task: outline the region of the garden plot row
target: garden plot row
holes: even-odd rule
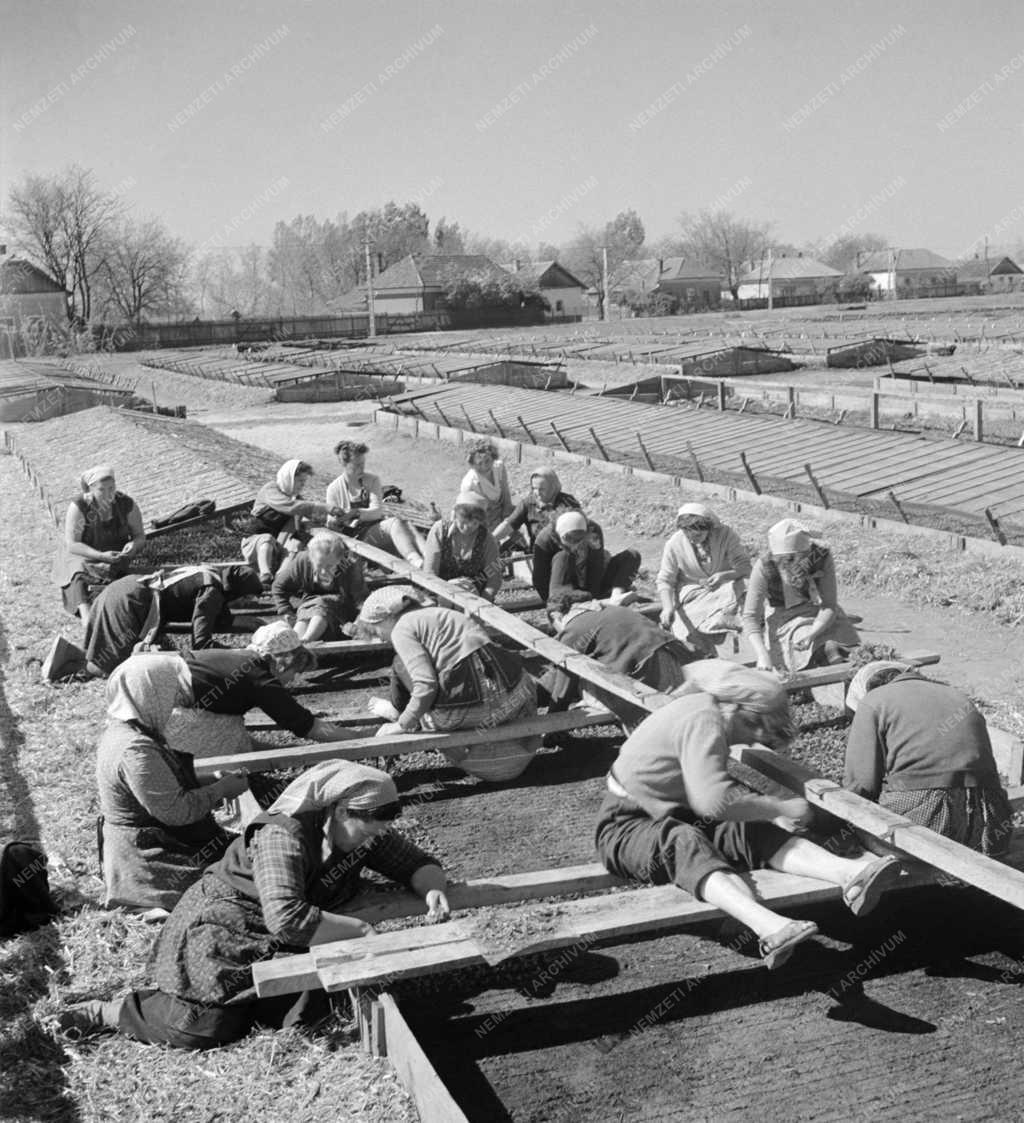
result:
[[[550,443],[552,435],[568,450],[596,447],[607,459],[615,454],[635,457],[639,450],[653,467],[653,455],[734,473],[742,466],[753,476],[803,483],[808,477],[808,464],[821,487],[858,498],[886,497],[891,491],[902,501],[984,516],[987,510],[1010,521],[1024,514],[1024,454],[1013,449],[976,443],[940,442],[905,434],[842,428],[769,416],[639,404],[599,397],[543,394],[526,390],[450,385],[406,394],[393,399],[393,409],[450,426]]]
[[[99,406],[17,431],[4,430],[7,449],[14,452],[60,525],[70,500],[80,495],[79,479],[83,470],[93,463],[110,463],[115,469],[118,487],[136,501],[146,523],[200,499],[212,499],[223,513],[251,503],[258,486],[273,475],[279,465],[278,460],[195,423]]]
[[[0,362],[0,422],[16,423],[41,421],[103,404],[115,406],[128,404],[133,396],[130,387],[105,386],[87,376],[69,372],[62,366],[50,362],[9,360]]]

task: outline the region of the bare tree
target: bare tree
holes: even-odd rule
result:
[[[692,256],[709,268],[720,272],[734,299],[738,299],[739,279],[752,264],[763,257],[769,244],[770,225],[747,222],[728,212],[704,210],[695,215],[684,213],[678,218],[682,228],[682,248],[686,256]]]
[[[96,253],[100,242],[123,212],[122,204],[115,196],[104,192],[97,186],[92,172],[74,164],[51,177],[28,175],[10,190],[9,208],[15,241],[20,249],[41,265],[71,294],[68,305],[68,320],[88,320],[92,312],[92,283],[99,264]]]
[[[126,219],[105,235],[98,249],[99,266],[96,277],[97,300],[105,298],[104,312],[113,311],[133,325],[138,325],[147,315],[171,315],[185,312],[188,306],[184,296],[189,252],[182,241],[171,236],[158,218],[151,217],[143,220]]]
[[[643,224],[635,211],[629,210],[621,212],[602,228],[581,226],[576,236],[564,249],[564,262],[567,268],[597,292],[599,315],[603,318],[607,295],[604,290],[604,258],[607,250],[609,284],[611,288],[617,274],[621,274],[624,262],[642,255],[645,236]]]
[[[857,271],[862,256],[873,251],[886,249],[892,243],[887,237],[869,233],[861,235],[841,236],[829,244],[821,247],[815,247],[815,255],[824,263],[845,273]]]

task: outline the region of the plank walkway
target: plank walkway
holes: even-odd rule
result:
[[[705,409],[656,406],[611,399],[546,393],[516,388],[457,384],[425,388],[392,398],[393,410],[435,422],[494,433],[495,420],[505,436],[518,440],[556,441],[552,423],[573,451],[593,449],[592,429],[609,453],[639,455],[638,434],[650,454],[690,463],[690,446],[704,467],[734,473],[743,471],[738,453],[743,452],[758,479],[808,483],[804,465],[809,463],[823,489],[860,498],[885,498],[890,490],[903,500],[983,517],[987,507],[1001,519],[1024,521],[1024,450],[970,442],[928,440],[916,435],[828,426],[813,422]]]

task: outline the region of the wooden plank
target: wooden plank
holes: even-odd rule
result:
[[[468,1123],[467,1118],[430,1062],[415,1035],[406,1022],[396,1002],[390,994],[384,993],[376,1000],[383,1015],[383,1051],[413,1101],[422,1123]]]
[[[995,860],[961,845],[863,798],[820,776],[808,769],[769,750],[756,747],[736,746],[731,751],[733,757],[769,779],[801,794],[810,802],[878,838],[899,850],[1019,908],[1024,908],[1024,875]]]
[[[562,713],[543,715],[510,724],[475,728],[448,733],[418,733],[379,737],[362,737],[355,735],[350,739],[197,759],[195,765],[197,776],[244,766],[250,773],[289,768],[304,768],[328,759],[357,760],[375,757],[389,757],[479,744],[482,734],[492,740],[510,740],[614,722],[616,717],[605,710],[593,707],[580,707]]]
[[[595,892],[626,885],[624,881],[611,874],[598,862],[581,865],[449,883],[447,895],[452,910],[458,910],[504,904],[552,896]],[[357,906],[346,910],[346,914],[375,925],[383,921],[425,915],[426,907],[423,899],[408,891],[395,892],[377,891],[360,894]]]

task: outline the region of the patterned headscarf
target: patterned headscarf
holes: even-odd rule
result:
[[[144,653],[131,656],[111,673],[106,685],[107,713],[109,718],[126,722],[134,721],[161,737],[175,705],[191,702],[190,676],[185,662],[179,655],[166,653]]]
[[[550,498],[542,501],[549,503],[561,493],[561,481],[554,468],[543,466],[533,470],[530,477],[531,483],[531,487],[534,479],[540,478],[546,480],[553,488]]]
[[[248,647],[264,655],[278,655],[287,653],[302,647],[302,641],[292,627],[282,620],[277,620],[259,628],[252,634]]]
[[[381,587],[370,593],[361,608],[357,623],[376,624],[390,617],[399,615],[407,601],[422,603],[422,597],[412,585],[401,584]]]
[[[859,669],[851,681],[846,695],[846,707],[854,713],[867,693],[876,686],[881,684],[877,681],[885,672],[903,673],[911,669],[910,665],[902,662],[891,660],[875,660],[866,664]]]
[[[115,472],[113,467],[109,465],[95,465],[85,470],[80,479],[80,486],[83,494],[87,494],[92,486],[100,482],[105,479],[115,479]]]
[[[394,782],[387,773],[355,762],[331,760],[315,765],[293,781],[271,805],[267,812],[294,816],[303,812],[324,810],[338,806],[350,811],[369,812],[396,804],[400,801]]]

